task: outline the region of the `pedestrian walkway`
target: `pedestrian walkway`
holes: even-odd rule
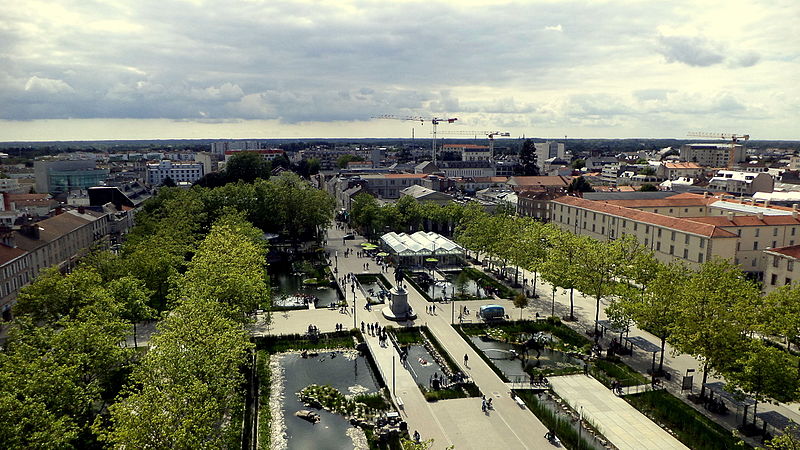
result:
[[[576,411],[581,411],[585,419],[596,426],[598,430],[613,444],[622,450],[659,449],[686,449],[684,445],[622,399],[616,396],[608,389],[592,377],[580,374],[567,376],[549,377],[550,382],[554,391]]]

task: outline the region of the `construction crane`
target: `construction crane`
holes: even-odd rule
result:
[[[490,131],[477,131],[455,130],[446,130],[440,132],[441,134],[454,135],[469,135],[477,137],[479,135],[484,135],[488,137],[489,141],[489,146],[491,158],[494,159],[494,154],[493,150],[494,144],[494,136],[505,137],[510,137],[510,132]]]
[[[384,119],[397,120],[414,121],[418,121],[422,124],[429,121],[432,125],[432,162],[436,164],[436,142],[437,130],[439,123],[453,123],[457,121],[457,118],[444,118],[432,117],[432,118],[417,116],[406,116],[384,115],[371,117],[373,118]]]
[[[717,139],[726,140],[730,141],[730,147],[727,168],[732,169],[735,163],[735,158],[736,144],[741,140],[748,141],[750,137],[749,134],[718,133],[707,132],[690,132],[686,134],[691,137],[695,137]]]

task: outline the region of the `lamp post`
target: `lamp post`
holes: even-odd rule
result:
[[[353,313],[354,323],[353,328],[357,328],[357,310],[356,303],[355,288],[355,284],[354,280],[351,284],[351,289],[353,296]]]
[[[552,287],[552,309],[551,316],[555,316],[555,296],[557,287],[554,284]]]
[[[395,368],[396,350],[397,352],[396,347],[393,351],[392,377],[392,395],[396,397],[395,384]]]

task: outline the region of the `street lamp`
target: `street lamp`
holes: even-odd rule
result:
[[[353,328],[357,328],[357,309],[356,305],[355,288],[355,282],[353,281],[351,285],[351,289],[353,296],[353,313],[354,323]]]

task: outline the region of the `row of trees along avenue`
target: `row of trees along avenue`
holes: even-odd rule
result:
[[[46,270],[19,294],[8,336],[0,355],[0,440],[5,448],[97,448],[107,446],[126,448],[224,448],[237,446],[241,432],[244,378],[241,369],[247,364],[250,345],[245,326],[252,310],[269,307],[269,284],[266,269],[264,232],[280,234],[294,242],[314,237],[333,220],[334,200],[290,172],[266,180],[234,181],[216,188],[163,188],[136,215],[137,222],[118,254],[98,250],[83,259],[76,269],[66,275],[55,269]],[[146,352],[125,344],[133,324],[141,320],[162,318]]]
[[[756,283],[746,277],[736,265],[724,260],[712,259],[694,269],[677,260],[667,263],[659,262],[652,253],[629,236],[607,241],[598,241],[585,236],[579,236],[530,219],[504,215],[472,214],[459,227],[455,238],[466,247],[489,257],[492,264],[519,266],[538,273],[553,286],[570,292],[570,311],[566,319],[574,320],[573,294],[576,289],[595,299],[595,337],[602,300],[610,301],[605,313],[619,325],[634,324],[660,338],[662,350],[658,369],[663,371],[663,354],[666,343],[670,343],[674,351],[695,356],[703,366],[703,384],[710,373],[723,376],[731,390],[749,394],[759,401],[792,401],[800,399],[800,360],[789,350],[800,334],[800,285],[786,286],[763,297]]]

